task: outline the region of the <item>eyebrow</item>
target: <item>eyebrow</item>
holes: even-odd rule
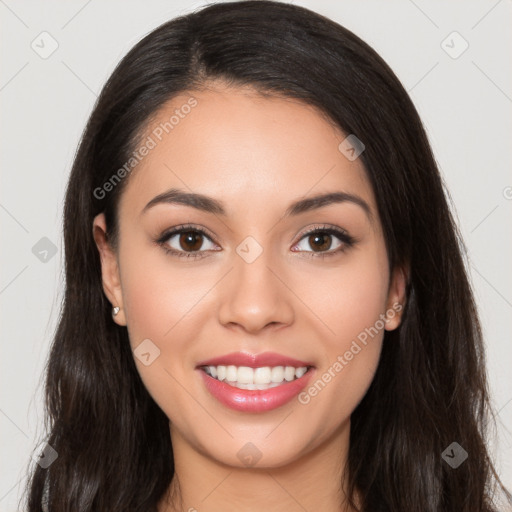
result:
[[[172,188],[167,191],[160,194],[155,197],[146,204],[141,213],[142,214],[158,204],[180,204],[195,208],[204,212],[222,216],[227,215],[224,205],[221,201],[205,195],[197,193],[186,192],[176,188]],[[336,191],[317,195],[307,198],[297,200],[290,204],[285,213],[284,217],[294,216],[333,204],[344,203],[349,202],[357,205],[363,209],[370,221],[372,221],[373,216],[370,208],[367,202],[360,197],[349,193]]]

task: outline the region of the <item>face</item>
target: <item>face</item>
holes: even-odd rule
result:
[[[273,468],[300,458],[349,425],[350,416],[371,383],[378,364],[384,331],[398,327],[405,283],[402,272],[389,273],[384,239],[374,196],[361,161],[338,147],[347,136],[312,107],[291,99],[264,98],[247,89],[218,88],[176,96],[158,112],[144,138],[149,149],[130,177],[119,204],[119,244],[116,253],[104,242],[105,221],[102,213],[94,221],[95,239],[101,254],[104,290],[112,304],[121,308],[114,321],[127,327],[136,365],[147,390],[169,418],[173,444],[182,443],[213,460],[233,466],[244,466],[244,451],[251,442],[263,456],[261,463]],[[208,196],[188,203],[178,193]],[[234,386],[255,383],[262,390],[240,389]],[[266,360],[250,358],[270,351],[275,354]],[[233,353],[243,353],[242,358],[213,359]],[[217,380],[225,374],[220,366],[235,366],[226,370],[228,383]],[[209,361],[212,375],[197,367]],[[326,194],[339,194],[316,202],[311,199]]]

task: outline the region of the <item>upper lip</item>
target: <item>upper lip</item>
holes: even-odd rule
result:
[[[214,366],[225,365],[244,366],[254,368],[260,367],[291,366],[296,368],[314,366],[309,362],[302,361],[273,352],[266,352],[258,354],[253,354],[242,352],[233,352],[203,361],[197,364],[197,368],[207,366]]]

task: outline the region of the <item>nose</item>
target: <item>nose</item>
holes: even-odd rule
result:
[[[249,263],[235,253],[233,267],[224,281],[220,298],[221,302],[218,313],[220,323],[226,327],[241,329],[248,333],[254,334],[266,328],[277,328],[292,324],[294,317],[294,310],[292,306],[293,293],[284,274],[274,262],[270,261],[268,253],[264,251],[256,260]]]

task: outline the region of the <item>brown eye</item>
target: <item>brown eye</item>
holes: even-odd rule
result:
[[[305,252],[314,257],[318,256],[322,257],[334,255],[341,253],[353,246],[356,240],[345,231],[338,228],[330,227],[318,227],[303,234],[301,240],[291,249],[295,252]]]
[[[298,248],[306,252],[326,252],[331,249],[337,249],[344,245],[343,232],[337,235],[326,231],[317,230],[316,231],[305,235],[297,245]],[[332,240],[338,238],[337,243]],[[340,241],[340,237],[342,241]]]
[[[205,256],[209,250],[216,250],[216,247],[209,236],[202,230],[198,228],[190,229],[192,228],[183,227],[166,233],[157,241],[168,252],[177,256],[196,257]]]
[[[332,240],[331,239],[332,235],[322,233],[318,232],[308,236],[308,241],[311,247],[316,251],[324,251],[329,250],[332,244]]]
[[[187,251],[199,251],[203,243],[203,235],[197,232],[189,231],[190,232],[181,233],[179,237],[179,243],[180,247]]]

